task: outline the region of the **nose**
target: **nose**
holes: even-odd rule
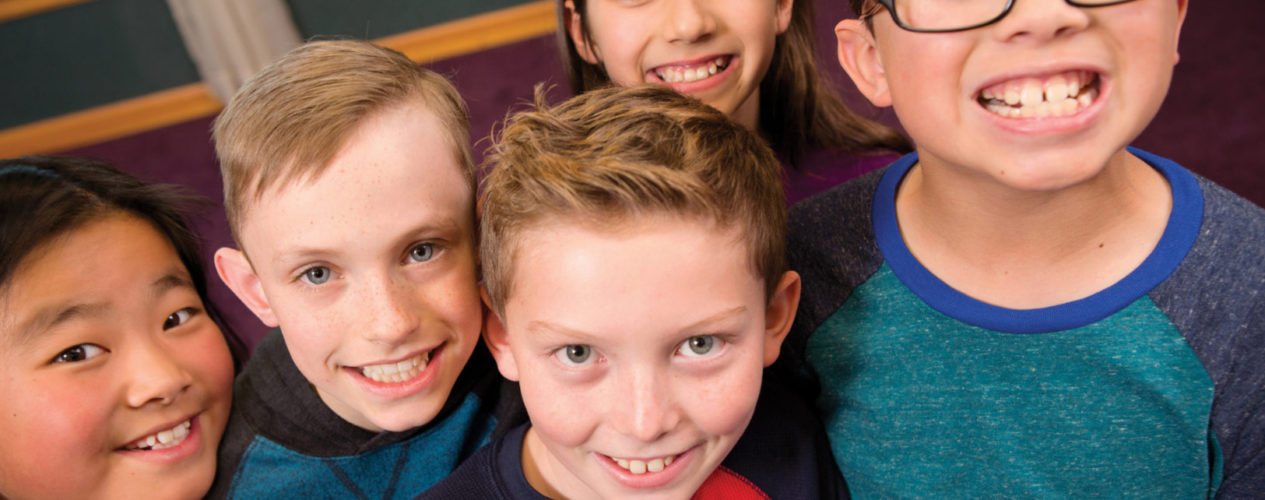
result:
[[[393,275],[385,275],[367,280],[360,291],[363,299],[361,311],[352,311],[351,314],[363,315],[369,324],[364,325],[363,333],[371,342],[394,345],[404,342],[418,327],[419,322],[417,309],[419,305],[415,297],[414,285],[405,277]]]
[[[625,404],[617,404],[613,410],[619,414],[615,420],[621,432],[628,436],[643,442],[653,442],[673,430],[681,420],[681,414],[670,389],[652,368],[630,370],[626,375],[622,388]]]
[[[1090,23],[1089,9],[1075,6],[1065,0],[1014,0],[1011,11],[997,23],[994,34],[1005,41],[1018,40],[1049,41],[1066,35],[1084,30]]]
[[[163,344],[161,340],[147,339],[143,341],[129,343],[126,347],[130,352],[126,359],[129,378],[126,393],[127,404],[134,408],[141,408],[147,405],[167,406],[173,403],[192,385],[193,377]]]
[[[667,5],[668,9],[664,23],[665,38],[669,41],[676,42],[690,43],[700,41],[710,36],[716,29],[715,19],[709,10],[710,6],[700,5],[700,0],[670,0]]]

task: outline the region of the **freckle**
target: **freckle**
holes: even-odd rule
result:
[[[1097,246],[1100,248],[1104,248],[1105,243],[1101,243]]]

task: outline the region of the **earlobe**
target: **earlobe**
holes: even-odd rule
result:
[[[483,338],[489,350],[497,363],[498,369],[505,378],[512,381],[519,381],[518,372],[514,358],[509,346],[508,336],[503,323],[499,317],[493,310],[487,296],[486,290],[481,287],[480,294],[485,305],[484,310],[485,317],[484,322]]]
[[[1180,60],[1179,43],[1181,31],[1186,17],[1188,5],[1188,0],[1178,0],[1178,16],[1176,26],[1176,31],[1174,39],[1174,67],[1178,64]]]
[[[793,324],[801,294],[801,279],[795,271],[787,271],[782,277],[770,298],[765,317],[766,321],[765,335],[764,366],[768,367],[774,363],[779,355],[781,346],[788,334]]]
[[[775,19],[777,30],[777,34],[783,34],[788,28],[793,14],[794,0],[778,0],[775,13]]]
[[[270,327],[277,327],[279,323],[267,300],[259,280],[245,254],[238,250],[226,247],[222,247],[215,252],[214,262],[217,273],[221,279],[240,300],[265,324]]]
[[[837,24],[835,32],[838,40],[838,57],[840,64],[859,90],[874,106],[885,107],[892,105],[887,79],[871,31],[860,19],[846,19]]]
[[[566,25],[569,36],[579,56],[589,64],[600,65],[600,59],[597,54],[597,52],[590,44],[583,25],[581,13],[576,12],[573,0],[568,0],[564,2],[563,21]]]

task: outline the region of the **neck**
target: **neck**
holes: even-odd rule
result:
[[[906,243],[920,262],[949,285],[983,301],[1014,308],[1044,307],[1082,298],[1113,284],[1133,270],[1150,254],[1165,229],[1172,202],[1167,181],[1155,169],[1123,150],[1095,175],[1074,185],[1046,190],[1018,190],[989,178],[931,164],[916,166],[906,177],[897,194],[897,217]]]

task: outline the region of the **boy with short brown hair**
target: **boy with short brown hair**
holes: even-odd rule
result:
[[[551,109],[538,94],[537,108],[511,117],[496,145],[480,204],[485,298],[491,310],[484,335],[503,375],[518,382],[531,421],[488,445],[423,497],[428,498],[716,498],[833,498],[843,491],[817,422],[802,404],[762,380],[763,368],[775,361],[798,304],[798,275],[786,269],[783,245],[785,210],[777,160],[760,138],[703,103],[660,86],[593,90]]]

